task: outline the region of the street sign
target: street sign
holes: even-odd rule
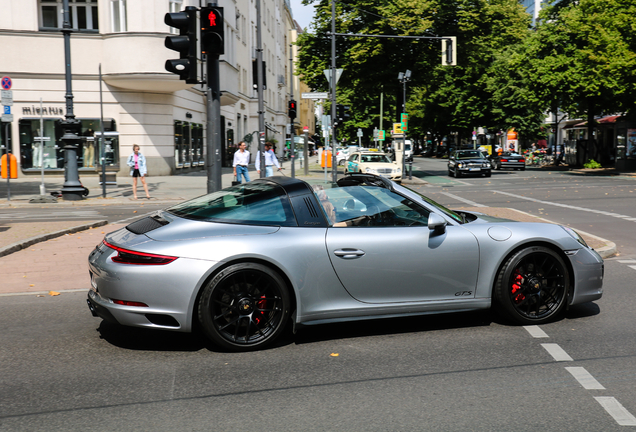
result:
[[[331,71],[330,69],[326,69],[325,71],[324,69],[324,73],[330,86],[331,86]],[[336,69],[336,78],[335,76],[336,81],[336,85],[343,71],[343,69]]]
[[[2,122],[13,122],[13,115],[11,114],[2,114],[1,119]]]
[[[49,137],[34,137],[32,138],[36,141],[50,141],[51,138]]]
[[[402,124],[400,123],[394,123],[393,126],[393,134],[403,134]]]
[[[8,106],[12,106],[13,104],[13,97],[12,90],[1,90],[0,93],[1,101],[1,105]]]
[[[3,114],[11,114],[11,106],[3,106]]]
[[[361,128],[359,128],[357,132],[357,137],[363,137],[363,132]]]
[[[308,92],[306,93],[302,93],[301,96],[302,99],[328,99],[330,95],[326,92]]]
[[[406,113],[402,113],[401,116],[401,125],[402,129],[404,132],[408,131],[408,114]]]
[[[385,131],[383,130],[378,130],[378,141],[384,141],[385,139]]]
[[[3,76],[0,81],[0,87],[4,90],[10,90],[12,86],[12,82],[11,78],[7,76]]]
[[[376,128],[374,128],[373,133],[373,139],[376,140],[377,140],[379,135],[378,133],[378,129]]]

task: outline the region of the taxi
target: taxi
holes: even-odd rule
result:
[[[388,155],[382,152],[369,150],[357,151],[352,153],[347,160],[345,170],[346,172],[357,173],[364,173],[373,174],[396,181],[401,181],[402,177],[402,171],[397,162],[392,162]]]

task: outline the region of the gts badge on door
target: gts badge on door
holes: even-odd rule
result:
[[[459,291],[461,292],[456,292],[455,295],[456,297],[463,296],[470,296],[472,295],[472,291]]]

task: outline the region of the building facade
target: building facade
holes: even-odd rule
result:
[[[187,6],[205,6],[206,2],[197,0],[70,0],[71,49],[72,91],[75,117],[81,121],[80,146],[77,151],[80,176],[100,172],[102,112],[104,133],[104,160],[107,170],[128,176],[125,160],[137,143],[148,160],[149,175],[171,175],[205,168],[206,101],[204,85],[189,85],[163,68],[167,59],[178,58],[178,53],[165,48],[164,41],[172,29],[164,23],[165,13],[181,11]],[[0,44],[3,48],[0,64],[0,76],[9,76],[12,81],[12,122],[3,124],[1,135],[3,150],[8,143],[10,151],[18,158],[20,176],[38,173],[61,174],[64,170],[63,134],[58,122],[66,115],[64,42],[61,30],[64,21],[62,0],[0,0]],[[233,152],[241,139],[251,143],[252,153],[256,151],[258,124],[258,96],[254,86],[253,64],[256,58],[257,25],[255,0],[218,0],[217,5],[224,7],[225,53],[220,58],[222,165],[231,166]],[[264,92],[267,139],[284,144],[288,125],[289,73],[290,44],[295,40],[297,29],[288,0],[260,0],[262,45],[267,87]]]

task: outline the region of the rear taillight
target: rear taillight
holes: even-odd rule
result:
[[[508,160],[506,159],[501,159],[501,162],[508,162]]]
[[[520,163],[521,162],[525,163],[525,159],[520,159]]]
[[[138,265],[165,265],[175,261],[177,257],[168,256],[138,252],[118,247],[111,244],[104,240],[103,244],[119,253],[111,259],[116,263]]]

